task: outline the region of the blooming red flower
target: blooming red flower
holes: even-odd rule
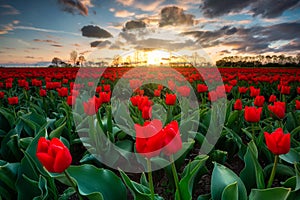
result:
[[[168,94],[167,92],[166,96],[166,100],[165,98],[166,105],[174,105],[176,102],[176,95],[174,94]]]
[[[158,83],[157,88],[158,90],[162,90],[163,89],[163,85],[159,84]]]
[[[270,102],[275,102],[277,97],[273,94],[271,96],[270,94],[269,101]]]
[[[216,91],[210,91],[208,94],[208,100],[212,102],[214,102],[218,99],[218,95]]]
[[[256,96],[254,101],[254,105],[258,107],[262,107],[265,101],[265,100],[264,96],[263,96],[257,95],[259,96]]]
[[[248,88],[246,87],[238,87],[238,89],[239,93],[244,94],[248,91]]]
[[[161,139],[163,140],[163,147],[162,152],[168,156],[169,156],[176,153],[177,152],[182,148],[182,141],[180,135],[178,124],[178,122],[177,121],[173,121],[171,122],[163,128],[163,135]]]
[[[255,107],[250,107],[246,106],[245,109],[244,116],[246,121],[249,122],[259,122],[260,120],[262,109],[262,107],[257,108]]]
[[[198,84],[197,87],[197,92],[201,93],[206,92],[208,91],[208,87],[204,84]]]
[[[174,81],[170,80],[168,82],[168,88],[173,91],[175,89],[176,85]]]
[[[39,93],[41,97],[43,97],[47,96],[47,91],[44,89],[40,89]]]
[[[145,120],[149,120],[152,116],[152,107],[150,106],[145,106],[144,108],[143,106],[142,113],[142,118]]]
[[[58,138],[54,138],[50,141],[46,139],[43,137],[41,137],[38,142],[37,146],[36,155],[38,159],[45,168],[50,172],[58,173],[62,173],[63,171],[69,167],[72,161],[72,157],[69,150]]]
[[[9,97],[7,98],[8,102],[8,104],[13,105],[17,105],[19,101],[18,97],[17,96],[15,97]]]
[[[275,104],[273,105],[269,105],[268,108],[271,112],[271,116],[273,117],[275,116],[279,118],[279,119],[283,119],[285,115],[286,107],[286,106],[285,102],[282,102],[278,101],[273,103]]]
[[[225,91],[226,93],[230,93],[233,87],[234,86],[230,85],[225,84],[224,87],[225,87]]]
[[[281,88],[280,93],[283,94],[287,95],[291,93],[290,92],[291,87],[290,86],[282,85]]]
[[[0,91],[0,99],[3,99],[5,94],[4,92]]]
[[[272,133],[264,132],[265,140],[266,140],[266,144],[268,148],[272,153],[276,155],[285,154],[289,152],[290,148],[290,133],[284,134],[282,128],[278,128]]]
[[[295,104],[296,110],[300,110],[300,101],[299,100],[295,100]]]
[[[155,89],[154,92],[154,96],[156,97],[160,97],[161,93],[161,90],[157,89]]]
[[[84,111],[86,114],[91,116],[92,115],[96,114],[96,113],[100,107],[102,103],[100,98],[98,98],[94,96],[94,97],[88,100],[88,102],[83,102]]]
[[[250,95],[251,97],[255,97],[259,95],[260,95],[260,88],[255,88],[252,86],[250,86]]]
[[[162,138],[163,134],[162,129],[162,123],[159,119],[155,119],[150,122],[149,121],[145,122],[143,126],[136,124],[135,123],[136,138],[136,142],[135,147],[136,145],[136,151],[140,154],[148,158],[154,157],[160,154],[161,150],[163,146],[163,142]]]
[[[100,98],[102,103],[108,103],[110,100],[110,92],[106,93],[107,92],[100,92],[99,95]]]
[[[11,82],[6,82],[6,89],[12,88],[13,83]]]
[[[297,87],[297,93],[300,94],[300,87]]]
[[[67,103],[70,107],[71,106],[75,105],[76,101],[76,96],[70,95],[67,97]]]
[[[68,95],[68,88],[64,87],[60,88],[57,88],[58,94],[60,97],[67,97]]]
[[[140,101],[141,96],[137,95],[132,97],[131,96],[130,100],[133,106],[138,106],[138,102]]]
[[[103,90],[106,92],[110,92],[111,90],[111,88],[109,84],[105,84],[107,85],[103,85]]]
[[[152,103],[147,96],[141,96],[138,100],[138,105],[137,105],[139,110],[142,111],[144,107],[149,106],[151,106]]]
[[[188,97],[190,94],[190,88],[187,86],[181,86],[176,88],[178,89],[177,90],[181,96]]]
[[[234,104],[234,110],[242,110],[242,103],[241,99],[237,99]]]

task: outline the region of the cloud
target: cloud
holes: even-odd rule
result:
[[[176,7],[177,6],[173,6],[171,7],[166,7],[162,9],[160,13],[161,17],[160,21],[159,22],[159,26],[161,27],[169,25],[174,26],[184,25],[191,26],[194,24],[194,17],[196,16],[189,14],[185,14],[182,8]]]
[[[62,45],[54,44],[53,44],[50,46],[57,47],[64,47]]]
[[[300,34],[296,34],[300,32],[300,22],[295,22],[283,23],[267,26],[254,26],[250,28],[239,27],[225,26],[219,29],[212,31],[195,31],[183,32],[182,34],[186,36],[192,36],[196,39],[196,43],[200,44],[203,48],[211,47],[215,47],[219,45],[223,45],[236,51],[239,53],[253,53],[257,54],[269,52],[277,52],[282,51],[291,52],[299,49]],[[281,45],[281,41],[291,41],[287,44],[283,44],[281,46],[274,48],[271,44],[278,41]]]
[[[6,5],[0,5],[0,13],[1,13],[0,15],[16,15],[20,14],[20,12],[12,6],[10,5],[4,4]]]
[[[88,26],[84,26],[81,30],[82,32],[82,36],[88,37],[99,38],[108,38],[113,37],[109,32],[97,26],[89,25]]]
[[[274,2],[273,0],[246,0],[242,1],[238,0],[226,0],[228,1],[217,0],[213,1],[209,0],[204,0],[200,7],[205,17],[209,17],[210,18],[222,16],[231,13],[237,13],[244,9],[248,7],[253,14],[254,17],[260,15],[264,18],[274,18],[280,16],[287,10],[295,8],[300,6],[300,0],[278,1]]]
[[[144,11],[148,12],[157,10],[157,8],[166,0],[144,0],[143,3],[141,1],[135,0],[116,0],[116,1],[124,6],[131,7],[133,7],[141,10]]]
[[[89,7],[93,7],[91,0],[58,0],[59,3],[63,6],[63,10],[70,13],[74,14],[78,13],[82,15],[86,16],[88,15]]]
[[[99,48],[99,49],[108,47],[111,43],[110,41],[106,40],[104,41],[95,41],[90,43],[90,44],[92,48],[95,47]]]
[[[40,42],[49,43],[56,44],[59,42],[55,42],[57,41],[46,39],[47,40],[35,39],[32,41],[36,42]]]
[[[67,34],[71,35],[80,36],[80,34],[71,32],[64,31],[58,30],[49,29],[41,28],[34,27],[28,26],[17,26],[13,27],[16,29],[27,30],[37,31],[41,32],[52,33],[60,33]]]
[[[144,28],[146,27],[146,23],[140,20],[133,20],[126,22],[123,30],[126,31],[126,30],[137,29]]]
[[[133,16],[136,14],[134,12],[130,12],[126,10],[120,10],[115,13],[115,17],[124,18]]]
[[[35,57],[33,56],[25,56],[25,58],[30,59],[35,59]]]

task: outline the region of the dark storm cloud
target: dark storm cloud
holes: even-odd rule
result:
[[[127,22],[126,22],[124,27],[123,29],[124,31],[129,30],[136,29],[145,28],[146,26],[145,22],[138,20],[132,20]]]
[[[97,26],[89,25],[88,26],[84,26],[81,30],[82,32],[82,36],[88,37],[99,38],[109,38],[113,36],[107,31]]]
[[[64,47],[62,45],[54,44],[53,44],[50,46],[57,47]]]
[[[215,31],[193,31],[181,33],[184,35],[191,35],[195,37],[198,44],[199,44],[203,47],[209,47],[214,46],[219,44],[224,37],[235,34],[238,30],[237,28],[228,26],[225,26]]]
[[[213,31],[193,31],[181,33],[184,35],[191,35],[196,39],[196,43],[200,44],[203,47],[211,47],[219,45],[223,45],[231,47],[240,53],[259,53],[283,51],[287,51],[300,50],[299,45],[300,35],[298,34],[300,31],[300,22],[293,22],[289,23],[284,23],[268,26],[257,26],[249,28],[224,26],[220,29]],[[283,40],[294,41],[286,45],[278,48],[273,48],[271,44],[275,42],[279,42]]]
[[[201,11],[202,10],[205,17],[211,17],[209,18],[218,17],[233,12],[239,12],[243,9],[249,6],[250,11],[252,11],[254,16],[260,15],[265,18],[274,18],[280,16],[284,12],[297,6],[300,6],[299,1],[300,3],[300,0],[291,0],[287,1],[277,0],[243,0],[245,1],[237,0],[225,0],[227,1],[219,0],[213,0],[215,1],[208,0],[204,0],[202,5],[200,7]]]
[[[161,27],[169,25],[173,26],[184,25],[192,26],[194,23],[194,15],[184,13],[184,10],[181,8],[174,6],[170,6],[172,7],[166,7],[161,10],[160,15],[161,18],[159,22],[159,26]]]
[[[104,41],[95,41],[90,43],[91,47],[104,48],[110,45],[112,43],[110,41],[106,40]]]
[[[70,13],[74,14],[79,12],[82,15],[87,16],[88,14],[88,7],[81,2],[82,1],[76,0],[58,0],[59,3],[63,6],[63,10]]]

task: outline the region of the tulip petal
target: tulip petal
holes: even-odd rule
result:
[[[45,168],[50,172],[55,172],[53,166],[54,160],[55,159],[46,153],[36,153],[36,155],[38,159]]]
[[[70,154],[69,150],[65,148],[66,149],[61,150],[58,152],[57,153],[55,159],[53,168],[55,172],[60,173],[62,172],[69,167],[72,161],[72,156]]]

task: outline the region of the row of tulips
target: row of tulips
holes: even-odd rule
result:
[[[210,68],[198,70],[190,68],[171,70],[164,68],[155,68],[129,73],[130,68],[84,69],[39,69],[34,71],[27,69],[0,69],[0,139],[1,143],[0,160],[0,196],[4,199],[31,199],[35,198],[48,199],[67,199],[72,196],[82,199],[200,199],[295,199],[299,196],[300,174],[300,151],[299,147],[300,121],[299,103],[300,83],[300,70],[264,69],[220,69],[222,80],[217,77]],[[205,137],[210,129],[210,122],[218,121],[221,109],[225,109],[224,124],[218,141],[207,155],[199,154],[198,149],[203,145],[210,142]],[[114,95],[114,89],[121,78],[128,84],[122,92],[131,96],[123,102]],[[127,173],[125,165],[137,167],[137,172],[146,171],[148,176],[141,172],[133,181],[131,173]],[[199,107],[194,111],[189,105],[193,92],[198,99]],[[208,175],[210,181],[204,182],[210,188],[205,190],[200,186]],[[238,170],[232,166],[234,161],[239,162]],[[159,79],[160,83],[148,83],[153,79]],[[158,190],[157,185],[167,192]],[[163,168],[158,172],[150,170]],[[154,182],[163,178],[164,181]]]

